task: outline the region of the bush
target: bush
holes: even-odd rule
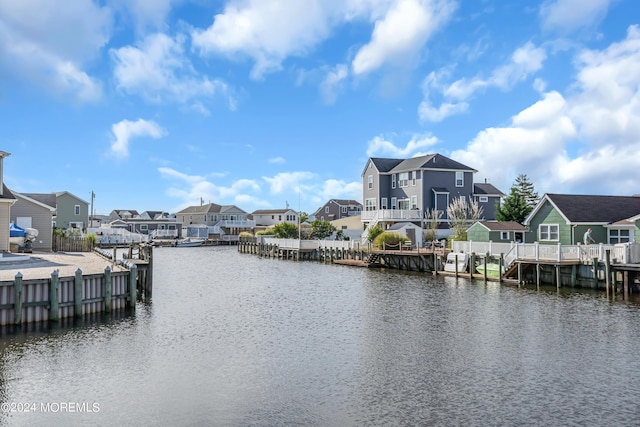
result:
[[[380,227],[381,226],[376,225],[375,226],[368,228],[367,235],[367,237],[370,242],[374,242],[377,237],[385,231]]]
[[[391,250],[400,249],[400,245],[405,242],[411,240],[405,236],[398,233],[392,232],[383,232],[376,237],[373,242],[374,246],[381,249],[387,249]]]

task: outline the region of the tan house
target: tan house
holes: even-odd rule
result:
[[[3,174],[3,159],[11,154],[0,150],[0,252],[8,252],[10,248],[10,222],[11,206],[15,203],[16,199],[10,190],[4,185]]]
[[[256,228],[268,228],[268,227],[283,223],[289,223],[297,226],[299,219],[298,214],[295,210],[289,209],[272,209],[268,210],[257,210],[252,213],[252,215]]]

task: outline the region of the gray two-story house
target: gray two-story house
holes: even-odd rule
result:
[[[362,174],[364,209],[362,213],[362,221],[368,226],[381,223],[386,227],[397,222],[412,222],[419,224],[424,220],[426,212],[434,209],[442,213],[442,222],[447,223],[447,209],[452,200],[460,197],[475,200],[483,209],[484,219],[494,219],[496,205],[504,194],[489,183],[475,184],[473,179],[476,170],[439,154],[431,154],[408,159],[369,158]]]
[[[358,201],[347,199],[331,199],[312,214],[312,218],[323,221],[332,221],[350,217],[360,215],[362,210],[362,204]]]

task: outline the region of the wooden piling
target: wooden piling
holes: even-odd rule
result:
[[[137,267],[134,263],[130,268],[129,287],[129,298],[130,308],[135,309],[136,301],[136,283],[137,271]]]
[[[51,274],[51,279],[49,293],[49,317],[48,315],[50,321],[59,321],[59,299],[58,295],[59,279],[59,270],[54,270]]]
[[[14,316],[14,323],[17,325],[21,324],[22,320],[22,289],[23,289],[22,285],[23,277],[22,273],[18,272],[15,277],[14,284],[15,295]]]
[[[610,250],[606,250],[605,253],[605,285],[606,293],[608,294],[610,286],[611,277],[610,260]]]
[[[107,266],[104,271],[105,283],[104,309],[105,312],[110,312],[112,307],[112,281],[111,270],[109,266]]]
[[[82,270],[78,268],[75,273],[74,284],[74,317],[82,317],[82,291],[83,283]]]

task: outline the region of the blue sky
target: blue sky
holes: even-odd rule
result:
[[[4,181],[12,191],[34,193],[68,191],[88,201],[94,191],[96,214],[121,209],[176,211],[203,200],[248,210],[291,207],[311,213],[331,198],[362,200],[361,173],[369,156],[403,158],[438,152],[478,170],[475,182],[489,181],[507,194],[517,175],[526,173],[538,192],[629,195],[640,193],[640,10],[635,0],[558,0],[536,1],[472,0],[79,0],[60,2],[49,0],[0,0],[0,150],[12,153],[4,162]]]

